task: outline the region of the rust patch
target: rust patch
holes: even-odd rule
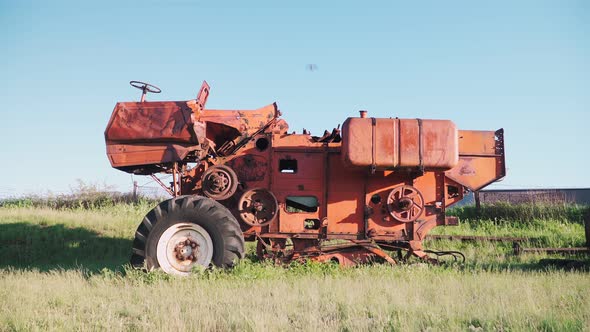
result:
[[[474,168],[472,164],[472,159],[470,158],[463,158],[462,161],[461,166],[459,170],[459,174],[463,176],[472,176],[476,174],[476,170]]]
[[[238,176],[238,179],[243,182],[260,181],[264,179],[268,164],[267,160],[262,156],[249,154],[247,155],[239,156],[229,161],[227,164],[229,166],[235,171]]]

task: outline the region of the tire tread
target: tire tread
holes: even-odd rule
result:
[[[240,226],[229,210],[219,203],[209,198],[201,196],[180,196],[160,203],[145,216],[135,232],[131,261],[132,266],[137,267],[147,266],[148,271],[158,267],[156,257],[150,257],[149,245],[154,231],[160,223],[171,223],[185,221],[188,217],[201,216],[198,221],[189,220],[207,228],[209,232],[218,232],[223,244],[223,251],[220,258],[214,264],[221,268],[232,268],[238,260],[244,258],[245,244]]]

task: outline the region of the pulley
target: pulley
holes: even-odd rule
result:
[[[251,189],[243,193],[239,200],[238,207],[239,215],[242,221],[251,226],[264,226],[269,224],[274,220],[275,220],[278,214],[278,203],[276,197],[269,190],[262,188],[254,188],[256,189]]]
[[[202,191],[204,195],[215,200],[224,200],[229,198],[235,194],[238,184],[238,178],[235,172],[229,166],[223,165],[215,165],[208,168],[204,173],[202,177]]]
[[[387,207],[390,214],[394,219],[400,222],[413,222],[419,218],[424,212],[424,199],[421,193],[414,187],[410,185],[401,185],[392,189],[387,198]]]

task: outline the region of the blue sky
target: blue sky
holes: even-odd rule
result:
[[[398,1],[203,1],[171,0],[67,2],[55,1],[0,0],[0,131],[1,147],[0,171],[4,174],[0,189],[0,197],[32,192],[66,192],[80,179],[88,183],[109,184],[125,191],[131,189],[130,175],[111,169],[105,154],[103,131],[116,101],[138,100],[140,92],[127,84],[131,80],[149,81],[164,91],[148,100],[185,100],[194,98],[204,78],[212,85],[209,108],[257,108],[276,101],[293,131],[305,128],[317,135],[366,109],[372,117],[451,118],[460,128],[490,130],[505,127],[508,177],[495,188],[589,187],[590,133],[590,2],[584,1]],[[317,64],[317,71],[306,70],[307,64]],[[148,179],[136,178],[141,184]]]

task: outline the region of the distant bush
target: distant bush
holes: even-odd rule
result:
[[[20,197],[0,200],[0,207],[41,207],[55,209],[97,209],[111,207],[120,204],[132,204],[143,203],[154,204],[161,201],[163,198],[150,198],[140,195],[134,196],[133,193],[125,193],[113,191],[111,187],[94,184],[87,184],[79,180],[77,187],[71,189],[72,193],[55,195],[50,194],[44,195],[31,195]]]
[[[525,223],[537,220],[556,220],[577,223],[584,223],[584,214],[589,213],[589,206],[569,203],[527,203],[515,204],[504,202],[499,202],[491,204],[482,204],[479,212],[475,206],[469,206],[455,207],[450,209],[447,214],[459,217],[464,220],[474,220],[476,219],[502,221],[513,221]]]

